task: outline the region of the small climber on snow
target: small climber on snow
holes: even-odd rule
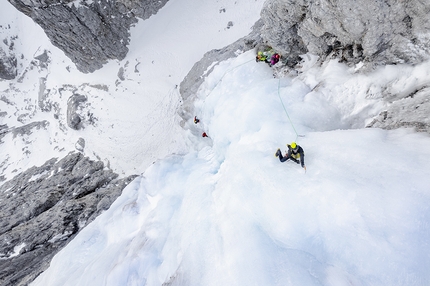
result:
[[[194,120],[195,125],[196,124],[200,122],[200,121],[195,115]]]
[[[284,162],[290,159],[298,164],[300,163],[302,168],[306,169],[304,162],[304,152],[302,147],[298,145],[294,142],[290,143],[292,144],[287,144],[288,150],[284,156],[282,154],[280,149],[277,149],[276,153],[275,154],[276,157],[279,157],[280,162]]]

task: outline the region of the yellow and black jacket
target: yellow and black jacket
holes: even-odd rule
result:
[[[303,168],[304,166],[304,152],[301,146],[297,145],[297,147],[295,150],[289,145],[287,145],[288,149],[287,157],[294,161],[298,163],[300,159],[300,163]]]

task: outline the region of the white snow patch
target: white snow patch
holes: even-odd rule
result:
[[[49,240],[48,241],[48,242],[53,243],[54,243],[61,240],[67,239],[73,232],[71,231],[65,231],[64,233],[60,234],[58,234],[54,236]]]
[[[7,257],[5,258],[8,259],[18,256],[20,254],[21,250],[25,248],[26,244],[25,243],[21,243],[17,245],[14,248],[13,253],[12,253]]]
[[[51,173],[47,171],[45,171],[39,174],[34,175],[28,180],[29,182],[34,181],[40,178],[48,173]]]

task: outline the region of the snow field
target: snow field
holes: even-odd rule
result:
[[[0,124],[6,124],[11,128],[35,121],[48,120],[49,127],[35,131],[26,140],[30,142],[26,148],[27,152],[23,157],[22,146],[15,146],[11,138],[7,138],[4,150],[18,150],[16,155],[0,151],[0,158],[9,158],[8,164],[1,169],[7,180],[19,172],[35,165],[42,165],[48,158],[65,156],[69,151],[75,151],[75,145],[79,138],[85,139],[84,154],[95,160],[102,160],[106,166],[123,176],[141,173],[155,161],[170,154],[185,152],[177,112],[181,99],[177,87],[191,68],[207,51],[223,47],[248,34],[253,24],[258,20],[263,0],[251,1],[241,0],[232,2],[225,0],[218,1],[204,0],[197,3],[182,0],[170,1],[155,15],[131,28],[131,40],[127,57],[123,61],[112,60],[101,69],[89,74],[80,73],[63,52],[52,45],[42,29],[29,18],[18,11],[7,1],[1,5],[0,26],[11,26],[2,30],[4,37],[19,36],[14,47],[18,62],[18,77],[11,81],[0,81],[0,89],[12,104],[7,104],[0,99],[0,110],[9,113],[7,118],[0,117]],[[86,123],[84,129],[76,131],[66,126],[67,99],[75,93],[86,96],[88,100],[82,114],[91,113],[95,120],[93,125]],[[45,79],[45,93],[49,102],[60,111],[41,112],[38,104],[41,79]],[[46,50],[49,57],[49,63],[45,68],[31,63]],[[227,29],[230,20],[234,25]],[[120,79],[121,69],[124,81]],[[16,120],[20,115],[22,123]]]
[[[341,89],[329,97],[327,90],[316,91],[299,79],[274,79],[270,70],[265,64],[252,62],[254,55],[251,51],[222,63],[207,78],[198,93],[194,108],[201,123],[186,122],[184,133],[190,151],[183,155],[172,155],[157,161],[123,191],[123,195],[103,214],[87,227],[64,249],[54,258],[49,269],[31,285],[161,285],[166,282],[175,285],[424,285],[430,281],[428,271],[430,250],[427,241],[430,233],[429,222],[430,148],[428,135],[405,129],[389,131],[377,129],[342,130],[337,128],[357,123],[346,115],[352,100],[366,106],[368,99],[356,99],[348,84],[360,77],[352,73],[330,84],[344,87],[344,101],[337,100]],[[277,148],[286,149],[286,145],[297,138],[278,95],[278,83],[281,98],[298,133],[298,143],[304,148],[307,172],[291,161],[281,163],[273,156]],[[338,116],[331,116],[334,110],[346,110]],[[207,131],[209,138],[200,138],[201,131]],[[324,71],[327,77],[331,77],[329,65]],[[310,101],[309,93],[316,99]]]

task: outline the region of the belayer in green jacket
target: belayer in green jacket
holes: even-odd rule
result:
[[[261,51],[260,50],[257,54],[256,58],[256,62],[262,61],[267,62],[267,55],[266,55]]]

